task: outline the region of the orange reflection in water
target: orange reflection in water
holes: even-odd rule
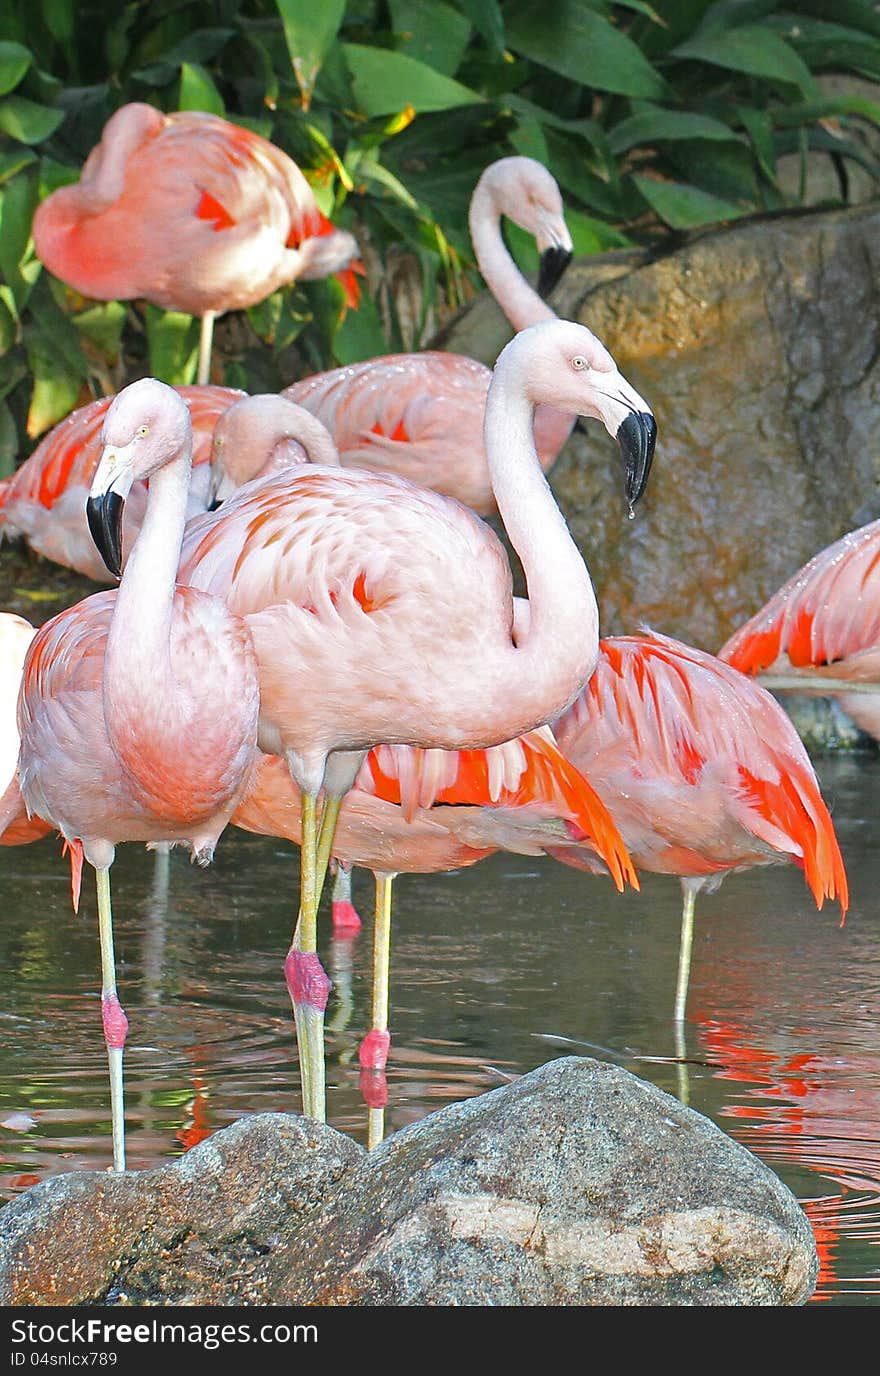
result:
[[[863,1234],[880,1197],[880,1056],[872,1058],[860,1050],[858,1061],[848,1059],[845,1050],[833,1056],[757,1046],[751,1033],[735,1023],[706,1018],[698,1023],[699,1039],[707,1060],[722,1067],[714,1077],[740,1085],[737,1099],[720,1107],[719,1116],[733,1120],[732,1135],[769,1164],[804,1167],[822,1178],[823,1190],[814,1197],[799,1200],[814,1230],[821,1269],[813,1299],[820,1302],[839,1292],[837,1268],[841,1237],[846,1232]],[[810,1041],[809,1029],[798,1032],[798,1041]]]

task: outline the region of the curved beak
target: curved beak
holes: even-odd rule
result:
[[[656,421],[650,412],[633,410],[620,424],[616,436],[620,449],[625,475],[625,493],[630,512],[645,490],[653,459],[657,433]]]
[[[96,547],[109,571],[115,578],[120,579],[122,571],[122,547],[121,542],[124,499],[113,490],[109,490],[98,496],[88,496],[86,510],[89,529]]]
[[[541,251],[537,289],[540,296],[545,299],[553,290],[561,279],[572,258],[572,250],[560,245],[554,244]]]
[[[86,506],[88,526],[94,542],[110,573],[118,580],[122,572],[122,530],[125,499],[132,485],[133,477],[127,448],[108,446],[103,450],[92,484]]]

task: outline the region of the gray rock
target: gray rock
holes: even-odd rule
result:
[[[713,652],[806,560],[841,534],[880,515],[880,205],[875,201],[859,208],[743,222],[697,236],[654,262],[628,252],[574,262],[552,300],[557,313],[592,327],[656,412],[658,440],[653,474],[634,521],[626,520],[614,446],[595,423],[574,434],[551,474],[551,482],[596,582],[604,633],[634,632],[643,622]],[[493,303],[483,300],[445,331],[441,344],[491,362],[510,334]]]
[[[306,1250],[296,1269],[308,1282],[306,1303],[365,1305],[787,1305],[805,1302],[814,1288],[818,1261],[810,1225],[793,1196],[770,1170],[706,1119],[623,1069],[586,1059],[566,1058],[549,1063],[502,1089],[453,1105],[394,1135],[373,1151],[324,1215],[320,1242]],[[280,1303],[302,1302],[302,1292],[284,1288],[275,1298]]]
[[[220,1304],[259,1304],[270,1302],[263,1293],[265,1258],[285,1249],[296,1228],[319,1208],[337,1180],[366,1154],[353,1140],[311,1120],[283,1113],[250,1116],[219,1132],[168,1166],[137,1173],[78,1172],[50,1178],[15,1198],[0,1211],[0,1305],[76,1305],[111,1303]]]
[[[119,1177],[93,1173],[54,1178],[19,1197],[0,1212],[0,1301],[8,1304],[185,1303],[360,1306],[791,1305],[804,1303],[814,1288],[819,1263],[810,1226],[793,1195],[771,1171],[702,1116],[622,1069],[585,1059],[567,1058],[546,1064],[509,1086],[443,1109],[393,1136],[369,1155],[330,1129],[285,1115],[258,1115],[226,1129],[167,1168]]]

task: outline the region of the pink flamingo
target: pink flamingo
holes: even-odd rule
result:
[[[26,652],[36,632],[36,628],[23,618],[11,612],[0,612],[0,845],[24,844],[44,837],[52,828],[36,816],[29,818],[20,794],[17,770],[19,739],[16,717],[16,707]]]
[[[592,788],[561,753],[547,727],[486,750],[448,751],[384,745],[371,750],[340,809],[331,853],[347,875],[354,864],[372,870],[376,888],[373,963],[372,1027],[360,1047],[359,1060],[364,1070],[383,1070],[389,1054],[388,1008],[392,881],[398,872],[436,873],[473,864],[500,847],[522,854],[541,854],[541,845],[532,843],[531,815],[572,823],[621,891],[627,881],[637,887],[637,878],[612,818]],[[283,760],[276,756],[264,756],[252,774],[246,794],[232,818],[233,824],[249,831],[301,841],[301,797]],[[353,909],[347,900],[334,903],[334,917],[341,906],[346,927]],[[486,809],[493,812],[492,830],[487,836]]]
[[[765,606],[731,636],[719,652],[719,657],[745,674],[761,674],[770,687],[833,693],[846,713],[865,731],[880,741],[880,519],[844,535],[815,556],[777,591]]]
[[[51,429],[34,451],[9,479],[0,482],[0,537],[22,537],[39,554],[103,584],[111,577],[93,542],[86,518],[86,502],[101,455],[101,427],[113,397],[103,397],[78,408]],[[208,384],[176,388],[190,410],[193,434],[192,474],[187,514],[206,509],[210,471],[208,466],[215,426],[226,409],[246,394],[237,390]],[[123,544],[127,550],[143,518],[147,495],[146,483],[139,481],[134,484],[126,504]]]
[[[301,917],[285,968],[296,1020],[307,1115],[324,1117],[323,1022],[329,984],[316,952],[316,911],[339,808],[369,747],[384,742],[447,748],[483,748],[522,734],[562,711],[593,671],[598,640],[598,613],[590,576],[539,467],[532,432],[534,408],[542,402],[598,418],[618,438],[627,470],[627,499],[638,500],[652,457],[655,427],[645,403],[625,380],[604,348],[586,327],[555,319],[524,330],[500,353],[486,403],[486,449],[498,507],[523,566],[531,601],[530,625],[521,635],[515,627],[510,567],[502,546],[489,527],[464,506],[392,475],[312,466],[252,485],[215,512],[191,521],[180,570],[180,580],[222,595],[251,628],[260,668],[260,747],[284,758],[302,794]],[[317,797],[325,794],[320,837],[317,828]]]
[[[494,514],[496,506],[483,437],[483,418],[491,373],[484,365],[462,354],[431,351],[384,356],[315,375],[292,384],[283,393],[319,416],[334,436],[343,466],[395,473],[459,500],[483,515]],[[540,291],[549,290],[570,260],[572,244],[565,223],[559,188],[546,167],[528,157],[508,157],[489,165],[478,181],[470,205],[470,230],[479,268],[490,289],[516,331],[556,315],[520,273],[503,242],[500,225],[502,215],[535,236],[541,258]],[[567,439],[575,418],[570,413],[542,404],[535,419],[535,440],[542,469],[547,472]]]
[[[596,672],[570,707],[552,725],[563,754],[587,777],[615,820],[637,870],[680,876],[684,896],[679,965],[674,1014],[677,1024],[684,1020],[689,975],[696,894],[716,890],[726,873],[790,860],[800,866],[819,909],[825,898],[837,898],[844,915],[848,902],[847,880],[834,829],[806,751],[791,721],[770,693],[715,657],[668,637],[652,634],[602,639]],[[560,861],[596,871],[595,855],[582,853],[569,825],[567,837],[544,847]]]
[[[195,112],[164,113],[143,102],[123,105],[106,123],[100,142],[87,157],[79,183],[56,190],[38,206],[32,226],[36,253],[48,270],[86,296],[103,300],[143,298],[161,307],[202,317],[198,382],[208,382],[213,321],[218,314],[252,306],[283,285],[342,272],[350,299],[353,291],[352,262],[358,250],[352,235],[334,228],[318,209],[311,188],[296,163],[272,143],[249,130],[211,114]]]
[[[110,1072],[114,1167],[124,1170],[123,1048],[128,1025],[116,991],[109,873],[118,841],[187,843],[198,863],[209,863],[218,838],[237,805],[255,758],[259,695],[255,658],[247,628],[219,599],[174,584],[185,520],[191,458],[190,412],[175,390],[146,378],[120,391],[108,410],[101,429],[105,447],[89,497],[89,521],[98,542],[118,572],[123,499],[136,479],[150,479],[146,514],[117,591],[100,591],[50,620],[34,637],[25,660],[18,712],[20,789],[28,810],[56,826],[71,850],[76,904],[83,856],[96,870],[102,969],[102,1015]]]

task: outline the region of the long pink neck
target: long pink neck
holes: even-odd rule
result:
[[[134,729],[154,720],[158,726],[172,730],[180,698],[171,663],[171,634],[176,576],[185,521],[191,458],[186,451],[151,475],[145,517],[129,556],[117,594],[108,638],[104,671],[104,715],[111,741],[123,762],[137,774],[139,753],[130,743],[135,737]]]
[[[590,575],[539,466],[533,438],[533,409],[521,381],[503,358],[497,363],[486,407],[485,436],[490,475],[498,508],[509,538],[520,559],[526,579],[529,605],[528,627],[511,647],[507,678],[506,697],[513,711],[529,717],[529,725],[551,720],[572,701],[594,670],[598,653],[598,609]],[[522,734],[523,726],[510,734]]]
[[[478,183],[471,200],[469,218],[471,238],[479,268],[493,296],[517,332],[535,323],[556,318],[555,313],[525,279],[506,248],[500,229],[501,216],[490,184]],[[575,417],[548,406],[540,406],[537,412],[535,435],[541,467],[545,471],[551,466],[571,432]]]
[[[471,200],[469,212],[469,223],[471,238],[479,269],[493,296],[517,332],[536,322],[555,319],[555,314],[530,285],[514,262],[505,245],[500,230],[500,214],[491,189],[484,184],[478,183]]]

